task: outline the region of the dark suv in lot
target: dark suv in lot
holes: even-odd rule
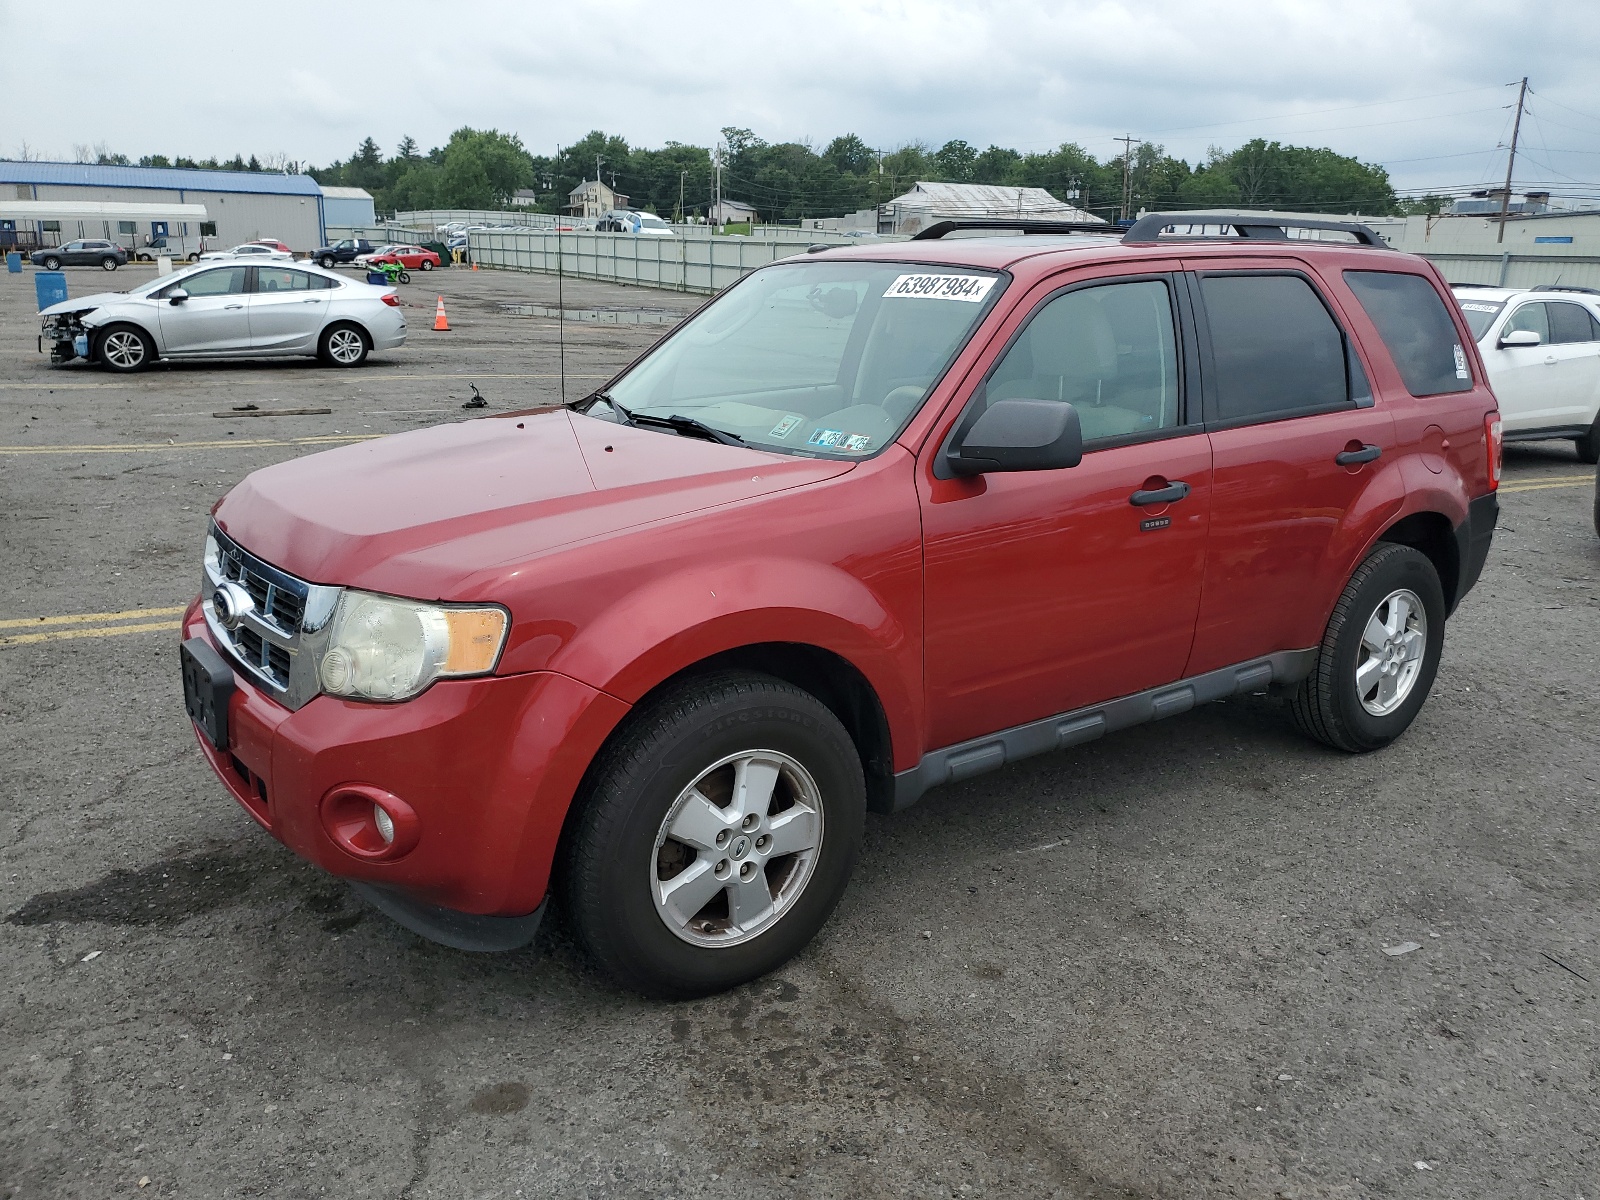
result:
[[[117,243],[105,240],[91,240],[85,239],[70,242],[58,247],[43,249],[30,253],[30,262],[47,270],[56,270],[63,266],[97,265],[110,272],[128,261],[128,252]]]
[[[718,297],[585,401],[421,430],[281,463],[250,475],[217,506],[205,546],[203,591],[182,622],[185,699],[210,765],[263,828],[416,931],[459,948],[505,949],[530,939],[553,891],[589,952],[622,983],[657,996],[718,990],[772,969],[807,943],[839,900],[859,851],[865,811],[894,812],[936,786],[1241,692],[1280,691],[1300,729],[1342,752],[1378,750],[1406,731],[1435,683],[1447,617],[1480,574],[1496,520],[1500,419],[1469,331],[1436,270],[1357,225],[1170,214],[1142,219],[1122,237],[1040,224],[1007,231],[945,222],[910,242],[803,253],[756,272]]]

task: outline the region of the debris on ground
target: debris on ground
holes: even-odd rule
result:
[[[1394,946],[1386,946],[1382,949],[1384,953],[1391,956],[1400,956],[1412,952],[1421,948],[1421,944],[1411,941],[1407,941]]]
[[[487,407],[487,402],[474,384],[468,383],[473,394],[472,398],[465,402],[460,406],[464,409],[473,409]]]

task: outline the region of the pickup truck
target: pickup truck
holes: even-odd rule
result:
[[[374,253],[378,247],[364,239],[344,239],[332,245],[318,248],[311,256],[316,263],[326,269],[331,269],[334,265],[353,262],[358,256]]]

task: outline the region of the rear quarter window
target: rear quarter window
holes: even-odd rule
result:
[[[1426,277],[1398,272],[1346,271],[1343,277],[1379,333],[1410,394],[1421,397],[1472,390],[1473,383],[1465,351],[1455,325],[1441,297]]]

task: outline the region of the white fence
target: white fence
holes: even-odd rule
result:
[[[1423,255],[1435,264],[1449,283],[1524,288],[1553,285],[1600,288],[1600,257],[1587,255],[1427,253]]]
[[[486,231],[469,234],[470,258],[481,267],[553,274],[687,292],[716,293],[758,267],[804,252],[803,245],[747,237],[657,238],[587,232],[545,233]]]

